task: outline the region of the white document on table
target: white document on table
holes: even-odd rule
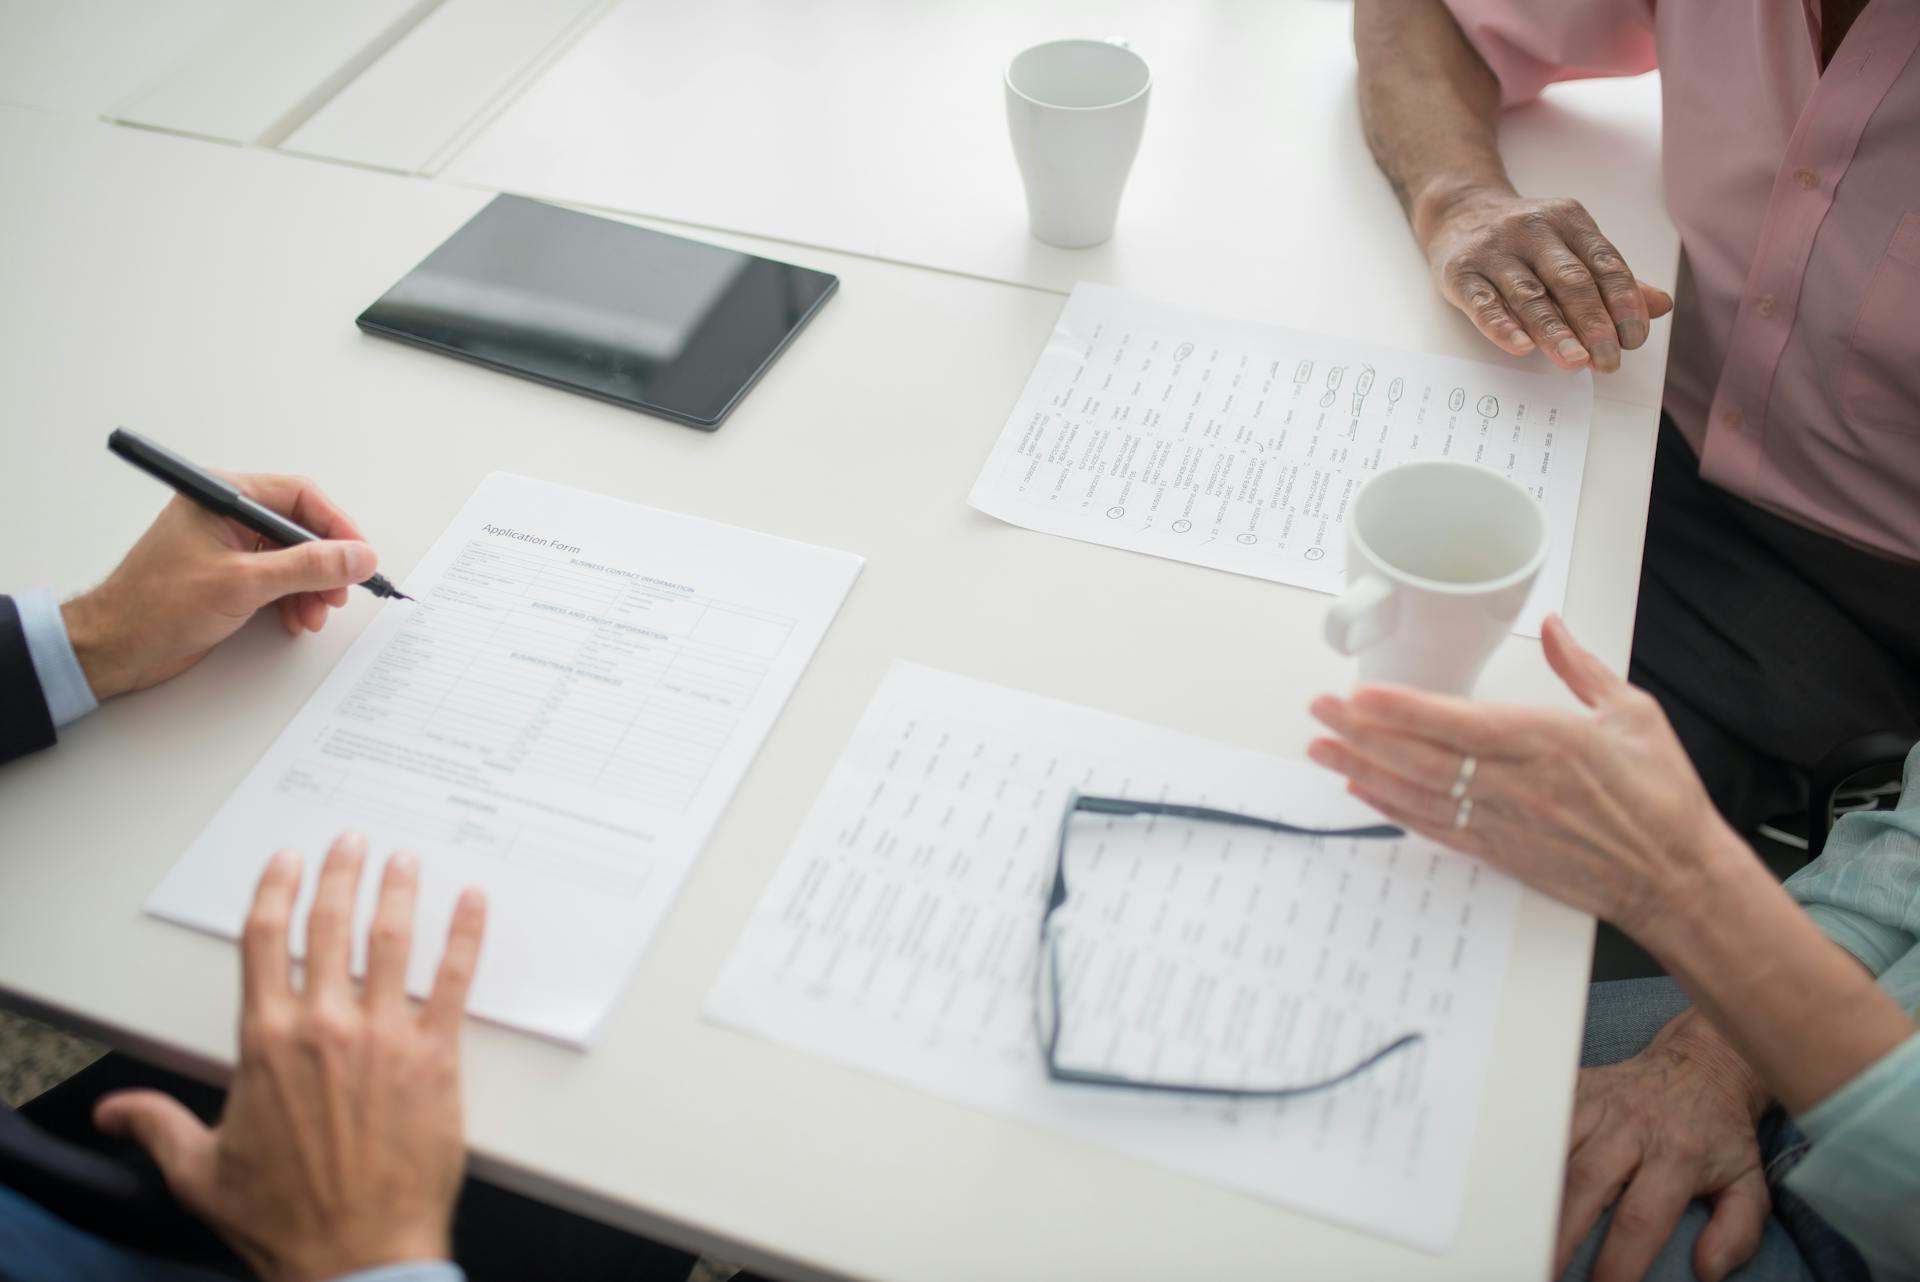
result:
[[[1519,482],[1545,506],[1552,548],[1514,630],[1537,637],[1544,616],[1562,608],[1576,523],[1593,396],[1591,375],[1523,372],[1461,359],[1416,353],[1219,317],[1098,285],[1078,284],[968,498],[973,508],[1022,527],[1334,593],[1346,588],[1344,518],[1355,492],[1375,472],[1411,460],[1447,458],[1482,464]]]
[[[1289,1100],[1220,1102],[1052,1082],[1034,1028],[1038,931],[1064,808],[1071,792],[1194,803],[1321,828],[1379,823],[1324,771],[1120,717],[907,664],[896,664],[869,706],[718,978],[705,1008],[710,1018],[867,1072],[1435,1252],[1447,1249],[1457,1225],[1519,895],[1511,879],[1423,839],[1301,839],[1209,825],[1191,841],[1179,821],[1165,828],[1180,844],[1085,852],[1074,838],[1070,901],[1130,938],[1124,964],[1083,983],[1064,969],[1066,1027],[1112,1035],[1117,1058],[1160,1064],[1165,1076],[1229,1077],[1258,1060],[1321,1076],[1406,1031],[1425,1036],[1342,1086]]]
[[[348,828],[368,834],[371,854],[358,908],[363,929],[375,897],[378,865],[397,847],[421,857],[422,883],[410,988],[426,992],[459,889],[476,884],[490,895],[487,936],[470,1006],[476,1014],[581,1046],[590,1042],[850,588],[862,558],[512,475],[490,475],[402,586],[417,600],[388,602],[149,899],[152,914],[229,937],[237,935],[258,876],[274,850],[291,846],[309,857],[300,923],[322,852]]]

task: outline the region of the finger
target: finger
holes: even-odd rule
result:
[[[189,1109],[171,1097],[157,1090],[141,1089],[114,1092],[101,1098],[94,1106],[94,1126],[107,1135],[133,1139],[154,1159],[177,1197],[190,1206],[203,1204],[213,1143],[212,1133]]]
[[[1599,230],[1583,209],[1574,233],[1567,242],[1584,264],[1610,318],[1620,346],[1629,350],[1641,346],[1647,337],[1649,312],[1638,283],[1619,251]],[[1596,365],[1601,358],[1596,350]]]
[[[1530,266],[1517,258],[1508,258],[1493,266],[1487,275],[1499,289],[1509,309],[1517,318],[1533,340],[1555,364],[1566,370],[1584,369],[1589,363],[1589,353],[1574,334],[1548,288]]]
[[[1483,335],[1502,349],[1514,355],[1523,355],[1535,351],[1536,344],[1507,306],[1499,291],[1488,278],[1477,272],[1463,271],[1448,282],[1446,293],[1450,301],[1470,318]]]
[[[484,893],[470,886],[461,892],[450,928],[446,945],[422,1018],[428,1026],[446,1034],[458,1033],[478,960],[485,927],[486,901]]]
[[[1317,718],[1336,731],[1347,748],[1431,791],[1448,792],[1463,772],[1465,755],[1405,734],[1358,716],[1345,704],[1329,699],[1325,708],[1318,699],[1310,709]],[[1311,758],[1317,745],[1328,741],[1320,740],[1308,745]]]
[[[1578,1074],[1575,1107],[1568,1148],[1570,1157],[1596,1134],[1606,1110],[1595,1100],[1594,1093],[1597,1089],[1599,1069],[1582,1068]]]
[[[289,633],[299,635],[305,631],[305,625],[299,611],[296,597],[282,597],[277,604],[284,626]]]
[[[249,497],[288,517],[323,539],[365,541],[365,535],[353,520],[327,497],[310,479],[303,477],[265,474],[223,474]]]
[[[365,992],[369,1005],[404,1007],[406,978],[411,947],[411,936],[418,888],[418,859],[404,850],[389,857],[383,874],[377,910],[369,934]]]
[[[331,608],[343,608],[348,604],[349,596],[347,587],[338,587],[340,588],[329,589],[318,594],[323,601]]]
[[[1657,286],[1644,281],[1636,281],[1651,319],[1658,319],[1670,313],[1674,306],[1674,300],[1671,294]]]
[[[1435,821],[1431,808],[1410,810],[1383,796],[1371,792],[1360,784],[1349,782],[1347,792],[1377,811],[1390,822],[1415,834],[1477,858],[1487,859],[1484,834],[1472,828],[1456,828],[1452,820],[1458,804],[1450,804],[1445,820]]]
[[[289,926],[301,879],[301,858],[295,851],[281,850],[271,858],[258,883],[241,935],[243,1018],[264,1005],[287,1000],[291,995],[291,961],[288,944]]]
[[[301,594],[294,599],[303,625],[307,631],[320,632],[326,621],[328,609],[324,601],[316,594],[310,592]]]
[[[1538,744],[1546,727],[1558,715],[1546,711],[1475,703],[1463,698],[1389,685],[1362,686],[1349,701],[1356,713],[1383,728],[1423,739],[1460,753],[1473,753],[1480,758],[1526,756]]]
[[[1590,1234],[1608,1205],[1612,1204],[1639,1165],[1641,1153],[1638,1140],[1617,1130],[1604,1130],[1568,1160],[1562,1203],[1562,1213],[1553,1274],[1556,1278],[1563,1274],[1576,1248]]]
[[[1557,614],[1548,617],[1543,628],[1543,648],[1550,667],[1585,705],[1592,707],[1617,692],[1626,683],[1595,656],[1577,643],[1562,619]]]
[[[1717,1282],[1752,1258],[1761,1244],[1771,1204],[1763,1173],[1755,1167],[1733,1181],[1715,1197],[1713,1214],[1694,1245],[1694,1268],[1702,1282]]]
[[[1450,819],[1458,803],[1444,794],[1445,784],[1436,787],[1408,777],[1391,765],[1340,740],[1318,739],[1309,745],[1308,755],[1315,763],[1339,773],[1368,791],[1402,808],[1427,816],[1431,822],[1437,822],[1444,816]]]
[[[335,839],[321,871],[308,920],[306,990],[310,999],[328,999],[342,997],[350,991],[353,912],[366,849],[365,837],[349,832]]]
[[[1620,363],[1620,343],[1617,331],[1592,271],[1572,249],[1557,241],[1536,252],[1532,265],[1553,296],[1558,307],[1589,354],[1594,368],[1601,373],[1616,372]]]
[[[377,555],[366,543],[321,540],[285,549],[255,553],[244,558],[251,589],[257,605],[285,596],[347,587],[370,578],[377,566]]]
[[[1617,1203],[1592,1274],[1592,1282],[1640,1282],[1677,1226],[1692,1197],[1697,1172],[1688,1167],[1669,1161],[1655,1161],[1641,1165]]]

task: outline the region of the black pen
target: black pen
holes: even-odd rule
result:
[[[288,547],[319,540],[319,536],[241,493],[237,487],[131,431],[119,427],[109,435],[108,449],[209,512],[235,521],[277,545]],[[390,583],[383,575],[377,574],[359,584],[379,597],[413,600]]]

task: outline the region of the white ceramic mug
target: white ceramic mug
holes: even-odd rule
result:
[[[1403,464],[1376,475],[1355,496],[1347,518],[1348,590],[1327,612],[1324,635],[1337,652],[1359,656],[1362,682],[1390,682],[1461,695],[1470,693],[1488,658],[1513,626],[1548,552],[1548,528],[1543,507],[1520,485],[1489,469],[1459,461],[1429,460]]]
[[[1142,135],[1152,78],[1145,60],[1118,40],[1066,39],[1036,45],[1012,58],[1004,77],[1011,144],[1025,185],[1032,233],[1046,243],[1067,249],[1098,245],[1112,237],[1122,192]]]

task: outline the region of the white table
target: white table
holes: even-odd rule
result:
[[[802,1277],[890,1278],[1246,1276],[1496,1278],[1542,1275],[1550,1249],[1591,934],[1589,919],[1529,895],[1517,931],[1462,1229],[1452,1253],[1434,1258],[851,1072],[702,1022],[700,1001],[886,664],[899,656],[1269,751],[1297,756],[1309,733],[1306,697],[1351,679],[1317,637],[1324,596],[1025,532],[970,512],[961,500],[1059,309],[1058,294],[838,254],[713,237],[839,273],[844,288],[718,435],[702,434],[359,335],[351,317],[481,204],[484,193],[36,114],[0,110],[0,234],[34,252],[0,258],[0,423],[0,584],[78,589],[104,572],[160,504],[151,484],[104,454],[104,432],[124,421],[211,462],[314,474],[367,526],[392,571],[405,572],[486,470],[513,470],[867,554],[868,567],[611,1018],[604,1044],[585,1056],[489,1026],[469,1030],[467,1100],[478,1171],[609,1222]],[[0,989],[11,1000],[191,1071],[217,1077],[232,1058],[236,988],[232,947],[141,916],[142,898],[329,668],[374,607],[361,600],[322,635],[296,642],[259,623],[177,682],[101,710],[50,752],[0,771]],[[1626,660],[1654,430],[1654,401],[1599,400],[1566,615],[1611,663]],[[1534,642],[1515,640],[1494,659],[1484,690],[1499,699],[1565,703]],[[1219,621],[1205,665],[1186,662],[1194,619]],[[1060,598],[1062,580],[1110,588]],[[1145,597],[1165,612],[1138,618],[1131,602]],[[1417,276],[1394,295],[1420,307]]]

